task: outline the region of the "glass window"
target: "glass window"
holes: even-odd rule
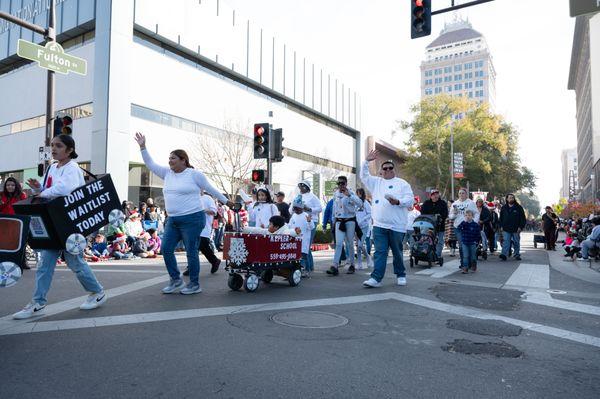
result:
[[[445,87],[445,92],[452,92],[452,86],[450,85],[446,86]]]
[[[451,82],[452,80],[452,76],[445,76],[444,78],[444,82]]]
[[[454,79],[455,81],[462,80],[462,74],[456,74],[455,76],[454,74]]]
[[[455,83],[454,88],[455,91],[462,90],[462,84],[458,83],[460,84],[456,84]]]
[[[442,83],[442,78],[435,78],[435,83],[438,84]]]
[[[439,75],[442,74],[442,69],[440,68],[436,69],[435,70],[435,75]]]
[[[457,72],[462,71],[462,65],[460,64],[458,64],[454,66],[454,71]]]
[[[483,80],[479,80],[475,82],[475,87],[483,87],[483,82],[484,84]]]
[[[466,82],[465,85],[465,89],[472,89],[473,87],[473,82]]]
[[[444,67],[444,73],[451,73],[452,71],[452,67],[448,66],[449,67]]]
[[[465,73],[464,76],[465,79],[472,79],[473,77],[473,73],[471,72],[467,72],[469,73]]]
[[[442,92],[442,88],[440,87],[435,87],[435,91],[434,89],[435,94],[438,94]]]
[[[473,67],[473,65],[470,61],[469,63],[465,63],[464,65],[464,69],[466,70],[474,68]]]
[[[468,98],[473,98],[473,92],[469,92],[468,94]]]
[[[425,95],[430,95],[432,94],[432,90],[431,88],[427,88],[426,90],[425,88]]]

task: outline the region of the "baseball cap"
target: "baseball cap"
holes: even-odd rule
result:
[[[278,192],[274,195],[279,196],[285,196],[285,194],[281,191]]]
[[[439,193],[439,190],[434,188],[435,189],[431,189],[430,191],[430,195],[432,195],[436,193]]]

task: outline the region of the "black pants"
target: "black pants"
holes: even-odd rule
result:
[[[546,244],[546,249],[550,250],[555,249],[556,243],[556,230],[557,229],[554,228],[550,229],[544,229],[544,233]]]
[[[201,253],[205,256],[211,265],[218,263],[220,261],[215,255],[210,245],[210,239],[206,237],[200,237],[200,242],[199,249]]]

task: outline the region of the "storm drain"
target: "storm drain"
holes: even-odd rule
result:
[[[452,342],[449,342],[446,346],[442,346],[442,350],[452,353],[459,353],[471,355],[487,355],[504,358],[518,358],[523,356],[523,352],[519,350],[514,346],[503,342],[498,343],[492,342],[479,343],[464,339],[457,339]]]
[[[496,336],[500,337],[507,336],[518,336],[522,332],[522,328],[499,320],[464,319],[449,319],[446,324],[448,328],[474,334],[489,336]]]
[[[343,326],[349,323],[348,319],[342,316],[336,314],[324,312],[301,310],[299,311],[293,311],[278,313],[270,317],[272,321],[278,324],[290,327],[317,329],[334,328]]]

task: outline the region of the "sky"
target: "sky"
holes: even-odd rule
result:
[[[401,135],[391,136],[398,120],[410,120],[409,106],[420,100],[420,64],[424,57],[425,47],[438,36],[445,23],[453,20],[456,15],[471,22],[474,28],[485,36],[492,55],[496,73],[496,111],[521,131],[519,146],[523,164],[532,169],[538,179],[535,191],[543,206],[557,202],[561,185],[561,149],[576,147],[575,93],[567,87],[575,19],[569,17],[568,0],[497,0],[449,13],[433,16],[431,37],[410,40],[410,3],[404,0],[225,0],[229,5],[254,22],[263,21],[264,28],[276,33],[278,39],[284,41],[332,71],[360,94],[362,101],[362,136],[376,135],[401,147],[404,139]],[[433,10],[448,7],[451,0],[434,0]],[[458,5],[469,1],[457,0]]]

